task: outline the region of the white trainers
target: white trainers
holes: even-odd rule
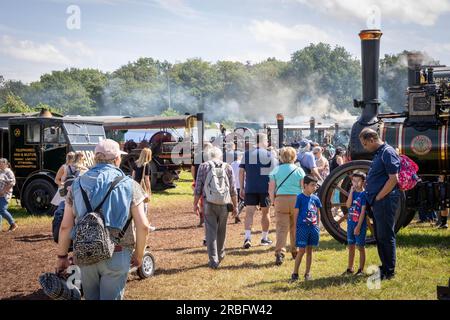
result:
[[[150,224],[149,229],[150,230],[148,231],[153,232],[157,229],[156,228],[155,226],[151,226]]]

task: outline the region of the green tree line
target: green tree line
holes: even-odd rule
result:
[[[39,81],[26,84],[20,81],[8,80],[0,76],[0,112],[28,112],[44,107],[65,115],[129,115],[133,116],[205,112],[210,119],[216,121],[226,121],[235,118],[241,120],[255,120],[266,113],[276,113],[281,111],[292,117],[302,114],[302,107],[318,97],[325,97],[331,106],[339,112],[346,109],[357,115],[359,110],[353,110],[352,100],[361,98],[361,72],[360,61],[356,59],[343,47],[320,43],[311,45],[293,53],[290,60],[286,62],[271,58],[257,64],[226,61],[220,61],[213,63],[197,58],[174,64],[149,58],[142,58],[129,63],[110,73],[92,69],[79,69],[73,68],[42,75]],[[407,78],[407,69],[401,62],[405,52],[393,55],[387,55],[381,60],[380,77],[381,97],[383,101],[382,111],[403,111]]]

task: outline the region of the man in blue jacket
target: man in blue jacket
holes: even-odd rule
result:
[[[381,140],[377,132],[371,129],[367,128],[360,133],[359,138],[362,145],[367,151],[374,154],[373,162],[367,176],[366,183],[366,187],[367,203],[372,207],[375,231],[378,253],[382,264],[380,270],[382,280],[393,278],[395,273],[396,251],[395,216],[400,203],[400,193],[398,187],[398,174],[400,170],[400,158],[394,149],[389,145]]]

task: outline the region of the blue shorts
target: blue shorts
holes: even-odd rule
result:
[[[316,248],[319,244],[320,233],[320,229],[318,225],[314,225],[298,224],[296,232],[296,247],[299,248],[304,248],[307,246],[316,246]]]
[[[364,247],[365,245],[366,240],[367,224],[366,222],[363,223],[361,227],[360,233],[357,237],[354,233],[354,230],[358,223],[356,222],[351,221],[347,221],[347,241],[348,245],[355,245],[355,244],[360,247]]]

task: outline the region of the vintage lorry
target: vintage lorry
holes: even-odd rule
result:
[[[93,165],[95,145],[101,140],[105,138],[105,133],[101,122],[87,120],[80,117],[74,118],[52,115],[48,110],[44,110],[36,114],[0,114],[0,157],[8,159],[16,178],[16,185],[14,189],[14,197],[19,200],[22,207],[26,209],[28,213],[36,215],[52,214],[54,210],[51,201],[58,188],[54,181],[57,172],[61,165],[65,163],[66,154],[71,151],[81,151],[85,154],[85,158],[88,165]]]

